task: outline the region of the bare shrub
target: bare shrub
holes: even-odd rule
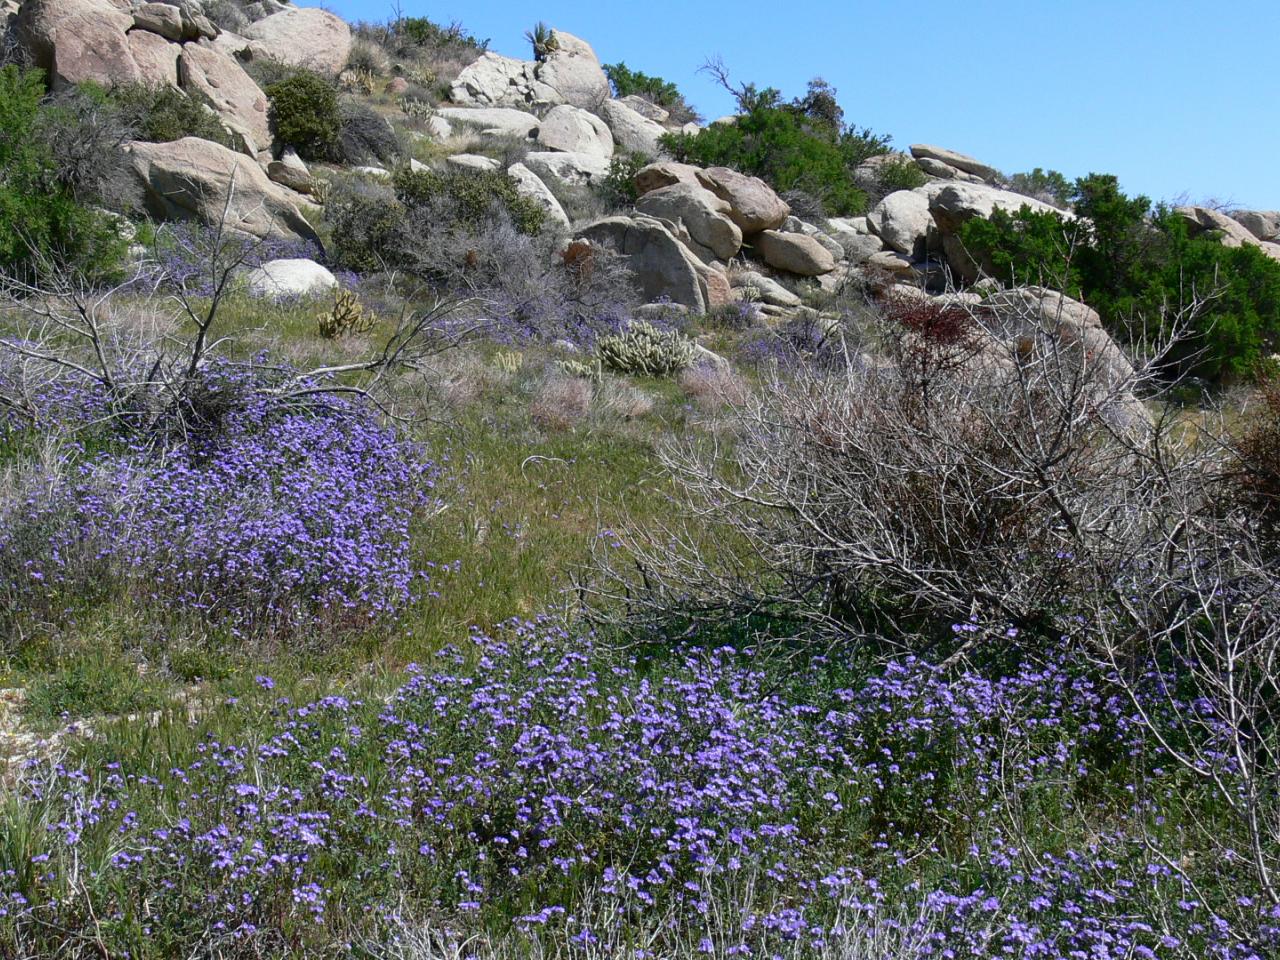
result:
[[[594,388],[590,381],[582,378],[553,375],[543,381],[533,397],[530,407],[530,414],[535,424],[545,429],[565,430],[580,422],[590,410]]]
[[[705,409],[713,410],[726,406],[739,406],[747,400],[750,386],[728,366],[702,363],[692,366],[681,373],[678,381],[683,390]]]
[[[618,420],[625,422],[643,418],[651,412],[655,404],[652,396],[631,384],[612,378],[607,378],[600,383],[595,396],[595,406],[597,414],[603,419]]]

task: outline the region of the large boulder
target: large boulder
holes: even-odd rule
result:
[[[149,79],[135,58],[128,39],[128,32],[134,25],[134,18],[127,5],[106,0],[26,0],[19,10],[15,33],[18,43],[32,64],[44,70],[55,91],[86,82],[92,82],[108,87],[133,83],[146,83]]]
[[[753,239],[755,249],[767,264],[777,269],[801,276],[814,277],[829,273],[835,269],[836,260],[828,250],[812,238],[800,233],[788,233],[777,230],[765,230]]]
[[[915,161],[918,167],[926,174],[940,179],[955,180],[974,183],[985,183],[984,178],[966,172],[931,157],[921,157]]]
[[[1245,245],[1254,246],[1259,245],[1259,239],[1242,224],[1223,213],[1214,209],[1200,206],[1179,206],[1174,209],[1175,213],[1186,221],[1193,234],[1208,232],[1218,232],[1223,246],[1236,247]]]
[[[157,2],[147,2],[132,11],[135,30],[151,32],[175,43],[204,39],[213,40],[219,35],[220,29],[199,11],[198,7],[190,3],[179,5]]]
[[[485,172],[495,172],[501,167],[501,163],[497,159],[483,155],[462,153],[449,156],[446,160],[447,165],[458,169]]]
[[[721,272],[704,264],[674,236],[664,221],[644,215],[608,217],[588,225],[578,233],[581,238],[611,247],[625,258],[643,293],[650,300],[664,299],[687,307],[695,313],[705,313],[709,307],[729,301],[728,278]]]
[[[827,249],[837,261],[844,260],[846,255],[842,244],[833,237],[816,226],[793,216],[789,216],[779,229],[785,232],[794,233],[800,233],[813,239]]]
[[[126,37],[131,57],[136,65],[145,85],[152,87],[163,86],[179,88],[179,75],[178,64],[182,49],[179,44],[170,42],[155,33],[139,30],[131,30]]]
[[[970,174],[990,183],[999,179],[1000,175],[998,170],[971,157],[945,148],[924,144],[914,144],[909,147],[912,156],[918,161],[925,160],[938,161],[954,169]]]
[[[925,256],[929,234],[936,229],[927,198],[919,193],[909,190],[899,190],[888,195],[868,213],[868,223],[872,231],[890,248],[905,255],[920,257]]]
[[[1259,241],[1273,242],[1280,238],[1280,211],[1261,211],[1245,210],[1232,213],[1231,217],[1246,228]]]
[[[142,188],[147,211],[157,219],[200,222],[211,226],[219,223],[226,211],[227,229],[254,237],[318,242],[317,234],[298,209],[303,197],[271,181],[257,163],[221,145],[190,136],[170,143],[130,143],[125,150],[133,173]]]
[[[511,136],[522,139],[531,137],[537,132],[540,122],[536,116],[523,110],[497,107],[486,108],[442,107],[435,110],[434,117],[442,118],[452,126],[460,126],[490,134]]]
[[[304,67],[334,77],[346,67],[352,45],[351,32],[346,22],[334,14],[315,7],[292,7],[256,21],[244,29],[245,39],[257,42],[270,58],[294,66]]]
[[[593,49],[587,42],[573,35],[558,30],[554,31],[555,49],[545,61],[534,66],[534,75],[538,81],[556,92],[562,102],[579,108],[595,110],[611,95],[609,82]]]
[[[532,63],[486,51],[476,60],[461,71],[450,87],[450,99],[457,104],[480,107],[524,107],[535,103],[562,102],[554,90],[537,83]]]
[[[745,175],[726,167],[714,167],[696,172],[698,182],[730,204],[730,216],[748,238],[764,231],[779,227],[790,214],[790,207],[762,179]]]
[[[213,48],[194,44],[185,44],[178,61],[179,83],[188,95],[207,103],[217,114],[223,125],[243,140],[246,152],[252,155],[270,148],[273,138],[268,119],[269,103],[264,93],[236,60]]]
[[[646,193],[637,200],[635,207],[638,212],[663,219],[681,222],[688,231],[693,241],[709,254],[704,260],[715,258],[726,260],[736,255],[742,247],[742,232],[729,216],[730,205],[707,189],[693,184],[678,183]]]
[[[303,258],[271,260],[249,271],[246,278],[249,290],[254,296],[275,299],[294,299],[331,291],[339,285],[337,279],[328,269],[312,260]]]
[[[635,175],[633,181],[637,189],[638,194],[642,195],[653,190],[679,183],[701,185],[698,176],[700,170],[697,166],[670,161],[659,161],[641,168]]]
[[[610,160],[597,154],[565,153],[546,151],[528,153],[523,159],[523,163],[540,178],[545,182],[553,181],[572,186],[587,186],[603,179],[609,174]]]
[[[642,96],[632,94],[619,99],[617,102],[646,118],[663,125],[671,118],[668,111]]]
[[[741,271],[734,278],[734,288],[740,290],[745,297],[762,303],[785,308],[793,308],[801,306],[802,302],[801,298],[787,289],[775,280],[755,271]]]
[[[514,181],[517,192],[535,201],[545,210],[549,221],[567,229],[570,225],[570,221],[561,204],[552,192],[541,179],[523,163],[514,163],[507,170],[508,176]]]
[[[608,125],[617,148],[653,158],[664,154],[659,140],[667,131],[660,123],[641,114],[623,101],[609,100],[601,106],[600,115]]]
[[[612,157],[614,152],[614,140],[609,128],[602,119],[583,109],[567,104],[562,104],[551,109],[542,120],[537,133],[537,140],[544,149],[570,153],[595,155],[607,159]]]

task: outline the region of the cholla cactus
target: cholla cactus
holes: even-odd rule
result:
[[[532,45],[535,59],[540,62],[547,60],[552,53],[559,49],[559,44],[554,32],[546,23],[539,21],[532,30],[526,31],[525,35]]]
[[[335,295],[335,302],[333,308],[319,318],[319,333],[324,338],[331,339],[350,334],[367,332],[374,326],[375,318],[373,314],[365,312],[354,293],[340,288]]]
[[[597,345],[597,354],[602,366],[621,373],[658,377],[677,373],[691,365],[696,357],[693,341],[678,332],[660,330],[648,322],[637,321],[632,323],[619,335],[602,338]]]
[[[426,120],[435,114],[435,108],[430,102],[420,99],[407,97],[400,100],[400,106],[403,113],[411,119]]]
[[[563,359],[556,362],[556,366],[560,372],[569,377],[588,380],[594,383],[599,383],[603,377],[601,360],[597,358],[590,363],[573,359]]]
[[[359,94],[367,96],[372,95],[375,89],[375,79],[371,70],[360,68],[348,68],[339,75],[338,80],[340,86],[346,93]]]
[[[523,354],[517,351],[499,351],[494,357],[494,363],[497,368],[508,375],[513,375],[518,372],[523,364]]]

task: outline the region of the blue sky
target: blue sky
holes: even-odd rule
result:
[[[820,75],[836,87],[848,120],[892,135],[896,146],[925,141],[966,152],[1008,172],[1055,167],[1071,177],[1093,172],[1115,173],[1126,189],[1160,199],[1215,199],[1255,208],[1280,209],[1280,0],[911,0],[739,0],[733,4],[666,0],[577,2],[493,0],[403,0],[404,14],[460,22],[502,54],[528,57],[523,31],[540,19],[591,42],[604,63],[617,62],[675,82],[709,119],[731,111],[732,100],[696,69],[709,55],[721,55],[735,78],[778,87],[789,97],[803,92],[807,79]],[[391,14],[390,0],[329,0],[324,5],[349,19],[386,20]]]

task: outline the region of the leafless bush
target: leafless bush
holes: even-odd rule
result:
[[[703,407],[709,409],[718,409],[725,406],[740,407],[748,398],[749,388],[745,381],[731,369],[725,366],[704,363],[695,365],[682,372],[679,378],[679,385]]]
[[[530,406],[530,414],[535,424],[546,429],[565,430],[582,420],[590,410],[594,389],[590,381],[582,378],[553,375],[543,381],[535,393]]]
[[[0,303],[9,314],[0,328],[0,369],[17,372],[0,379],[0,409],[29,419],[39,415],[34,396],[68,380],[97,389],[105,399],[106,415],[125,420],[141,433],[185,429],[199,414],[204,368],[219,355],[232,334],[221,315],[238,273],[252,260],[259,244],[231,230],[229,213],[234,195],[234,182],[219,225],[201,241],[203,261],[198,275],[169,278],[153,264],[139,264],[123,283],[102,289],[82,277],[47,269],[38,273],[55,279],[38,285],[14,277],[0,277]],[[466,325],[452,320],[459,302],[442,300],[426,311],[403,313],[390,336],[356,360],[289,372],[272,378],[271,395],[297,400],[338,392],[359,395],[378,402],[392,372],[421,365],[428,358],[455,345],[471,331]],[[129,311],[130,322],[118,323],[120,299],[136,299],[149,290],[152,299],[166,300],[169,310],[165,315],[153,310]]]

